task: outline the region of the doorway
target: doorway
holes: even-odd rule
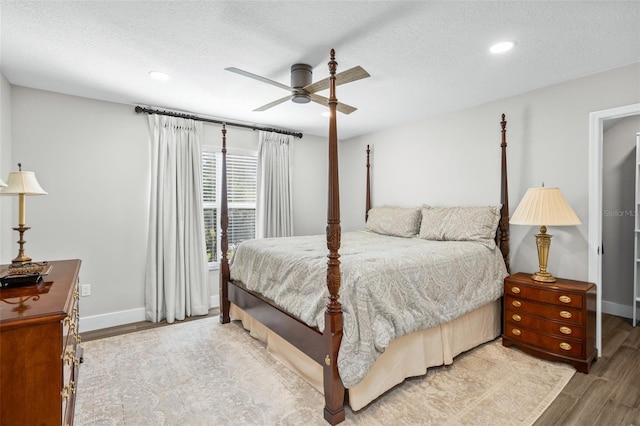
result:
[[[589,132],[589,206],[588,235],[588,278],[590,282],[594,282],[597,287],[596,344],[598,351],[598,356],[602,356],[602,230],[603,208],[603,177],[602,170],[603,160],[604,124],[605,120],[627,117],[640,114],[640,103],[626,106],[593,112],[589,116],[590,127]]]

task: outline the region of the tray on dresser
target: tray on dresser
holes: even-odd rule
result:
[[[36,284],[41,281],[42,277],[49,274],[53,266],[44,261],[40,263],[30,263],[18,266],[8,265],[0,266],[0,289],[8,287],[15,287]]]

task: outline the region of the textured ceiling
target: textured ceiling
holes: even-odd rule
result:
[[[103,100],[189,112],[199,115],[297,130],[326,137],[329,120],[320,114],[327,108],[316,104],[284,103],[264,112],[252,112],[255,108],[287,95],[287,91],[223,70],[232,66],[290,85],[290,65],[305,62],[314,68],[313,82],[328,76],[329,49],[336,49],[339,72],[360,64],[372,77],[337,87],[338,100],[358,108],[352,115],[338,115],[339,138],[344,139],[501,98],[640,61],[640,1],[419,1],[229,1],[1,1],[1,71],[11,84]],[[518,42],[514,51],[496,57],[487,53],[490,44],[506,39]],[[164,83],[148,79],[148,71],[164,71],[172,77]]]

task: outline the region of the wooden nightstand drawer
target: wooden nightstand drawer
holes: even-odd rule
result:
[[[504,279],[503,346],[515,346],[524,351],[544,359],[571,363],[579,372],[588,373],[591,363],[598,357],[595,345],[596,293],[595,284],[557,278],[556,283],[542,283],[532,280],[529,274],[518,273]]]
[[[547,288],[542,287],[536,288],[520,285],[517,283],[506,282],[505,287],[505,293],[517,297],[561,306],[565,306],[579,308],[583,307],[583,295],[564,291],[554,291],[552,286],[547,285]]]
[[[526,343],[547,351],[563,356],[578,358],[583,357],[583,342],[575,339],[568,339],[545,334],[522,328],[521,328],[509,321],[506,328],[505,333],[509,335],[512,339]]]
[[[552,305],[547,305],[529,300],[510,296],[505,296],[505,309],[511,310],[515,313],[520,313],[529,314],[545,318],[577,324],[581,324],[584,319],[583,311],[579,309]]]
[[[550,321],[546,319],[520,313],[513,311],[508,311],[506,321],[510,322],[519,327],[554,335],[571,337],[572,338],[581,339],[585,337],[584,328],[579,324],[570,324],[563,322]]]

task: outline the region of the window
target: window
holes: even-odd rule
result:
[[[228,258],[230,258],[238,244],[245,240],[255,238],[257,174],[257,154],[253,152],[232,152],[227,151],[227,195],[229,214],[228,238],[229,246]],[[218,192],[220,187],[222,154],[219,150],[209,150],[205,147],[202,158],[203,180],[203,199],[206,249],[208,262],[213,263],[219,262],[220,235],[221,231],[219,210],[220,206],[220,200]]]

